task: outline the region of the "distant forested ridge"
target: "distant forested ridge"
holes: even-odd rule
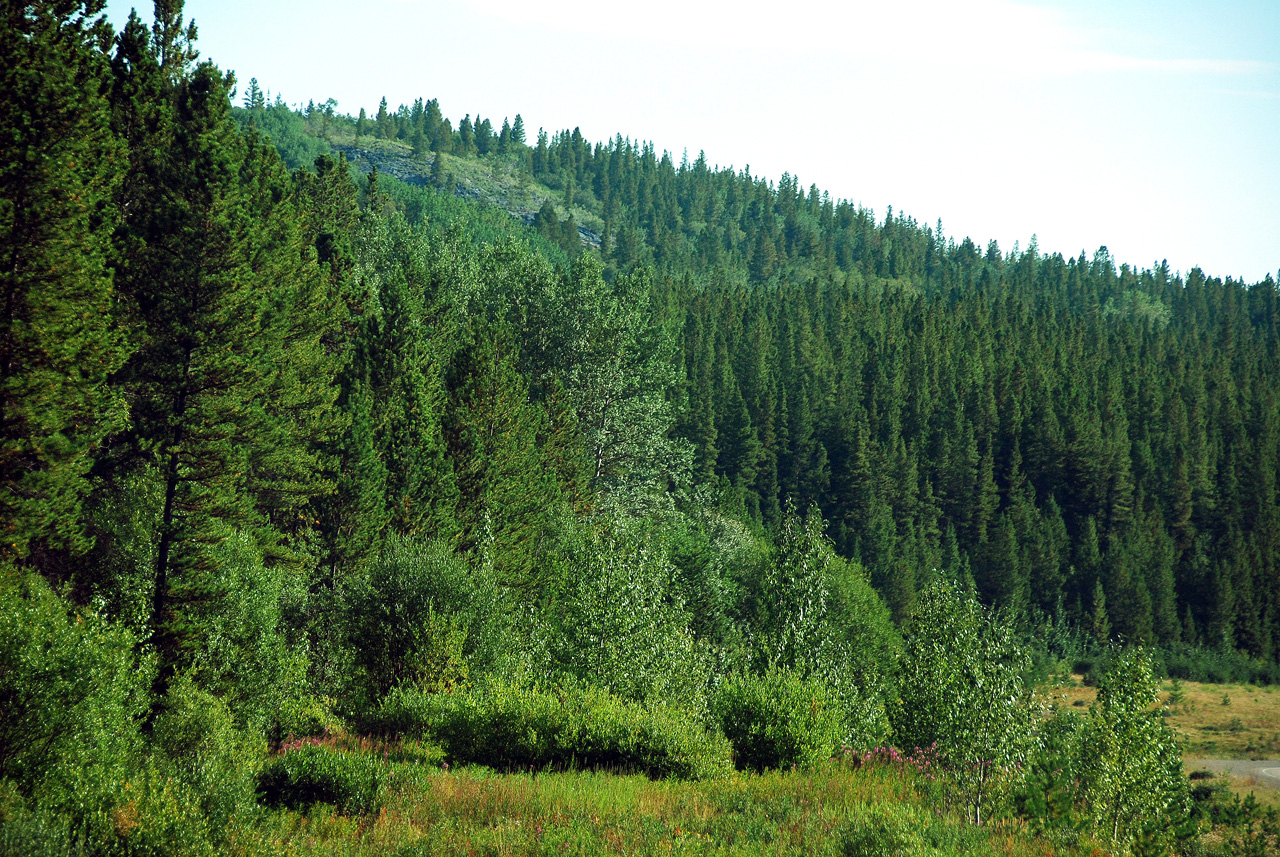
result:
[[[341,116],[311,127],[373,147],[404,140],[436,176],[460,159],[518,171],[548,194],[533,225],[572,256],[584,251],[574,217],[598,229],[605,279],[638,269],[653,271],[668,323],[680,327],[682,382],[674,392],[677,436],[691,448],[690,484],[726,487],[751,519],[774,529],[786,501],[820,508],[839,553],[861,562],[899,617],[938,568],[971,578],[982,598],[1032,622],[1069,622],[1097,637],[1237,649],[1271,661],[1280,629],[1280,517],[1277,513],[1278,430],[1277,285],[1271,277],[1257,284],[1117,263],[1105,249],[1071,258],[1041,253],[1034,242],[1010,252],[955,239],[890,210],[883,219],[784,174],[777,183],[664,153],[620,137],[590,145],[577,128],[525,140],[487,119],[464,117],[455,132],[435,100],[419,100],[365,124]]]
[[[134,15],[115,33],[97,0],[6,6],[0,31],[0,691],[0,837],[105,853],[217,853],[233,841],[277,842],[250,811],[261,802],[290,812],[317,800],[371,816],[390,752],[517,771],[588,767],[694,779],[823,763],[899,741],[948,779],[950,808],[977,822],[1003,812],[1114,844],[1190,842],[1198,833],[1176,744],[1155,713],[1154,668],[1187,678],[1280,679],[1280,320],[1277,287],[1119,264],[1105,250],[1073,258],[955,240],[891,210],[882,218],[785,175],[775,183],[621,139],[590,145],[579,131],[530,134],[522,119],[445,118],[435,100],[345,117],[332,101],[296,110],[200,58],[180,0],[157,0],[151,25]],[[1110,664],[1090,715],[1033,716],[1029,689],[1048,674]]]

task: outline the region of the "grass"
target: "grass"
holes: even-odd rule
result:
[[[1280,758],[1280,687],[1243,684],[1214,684],[1168,681],[1162,684],[1161,699],[1168,707],[1167,721],[1175,732],[1183,748],[1184,757],[1190,760],[1205,758],[1241,759]],[[1072,675],[1048,692],[1050,698],[1063,707],[1087,708],[1096,697],[1096,689],[1084,685],[1081,675]]]
[[[457,771],[396,768],[399,784],[376,817],[347,817],[321,804],[308,812],[278,811],[261,820],[252,837],[241,842],[241,853],[316,855],[547,855],[630,854],[785,855],[860,854],[943,855],[947,854],[1008,855],[1016,857],[1078,852],[1073,846],[1055,849],[1016,821],[976,828],[940,806],[940,798],[927,778],[896,765],[871,765],[856,769],[831,762],[809,772],[775,772],[762,775],[738,775],[706,782],[653,781],[645,777],[583,772],[499,775],[472,768]]]

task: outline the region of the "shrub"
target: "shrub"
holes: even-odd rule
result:
[[[381,805],[388,766],[375,755],[367,752],[348,752],[313,743],[286,747],[284,751],[270,760],[258,776],[258,792],[263,802],[269,805],[301,809],[318,802],[333,804],[340,812],[366,814],[376,812]]]
[[[814,678],[804,679],[795,671],[773,669],[763,676],[741,674],[730,677],[721,685],[715,701],[715,715],[733,747],[737,768],[758,771],[768,768],[809,767],[830,757],[840,745],[843,733],[839,706],[823,682]]]
[[[84,852],[83,848],[77,849],[69,829],[69,820],[64,817],[60,818],[50,813],[39,814],[30,812],[23,806],[23,802],[11,783],[0,780],[0,857],[70,857]]]
[[[862,747],[877,744],[889,736],[884,701],[886,672],[892,669],[901,642],[887,609],[859,566],[836,557],[816,506],[803,520],[788,503],[772,563],[763,569],[753,610],[754,642],[753,667],[759,674],[771,669],[795,670],[804,677],[822,681],[839,707],[843,733],[837,742]]]
[[[1280,683],[1280,664],[1252,658],[1245,654],[1234,650],[1225,651],[1208,647],[1174,643],[1153,652],[1154,667],[1157,674],[1164,673],[1171,677],[1189,681],[1217,683],[1240,683],[1273,684]]]
[[[91,613],[78,615],[39,578],[0,567],[0,781],[10,780],[30,807],[71,821],[75,828],[91,832],[115,803],[117,794],[135,762],[140,746],[136,723],[147,707],[150,663],[138,659],[132,635]]]
[[[282,742],[286,739],[316,736],[340,728],[340,723],[331,711],[332,703],[331,699],[308,696],[302,696],[298,698],[287,698],[282,700],[274,718],[272,740]]]
[[[160,772],[173,778],[185,788],[187,799],[198,811],[218,839],[232,819],[254,805],[254,776],[265,747],[235,729],[232,715],[224,701],[200,689],[185,675],[171,683],[163,709],[152,725],[152,744],[161,755],[153,761]]]
[[[427,738],[441,744],[451,761],[483,764],[500,770],[554,769],[599,769],[644,773],[653,778],[703,779],[728,774],[730,750],[722,737],[709,733],[683,710],[658,705],[647,707],[619,699],[596,687],[570,685],[550,690],[529,689],[502,681],[481,688],[445,694],[431,694],[405,687],[391,693],[380,710],[363,725],[370,731]]]
[[[483,667],[496,658],[501,617],[500,597],[488,576],[474,571],[444,543],[407,539],[393,541],[364,578],[353,585],[347,603],[347,633],[370,698],[376,700],[401,683],[425,683],[433,689],[443,689],[465,682],[470,662]]]

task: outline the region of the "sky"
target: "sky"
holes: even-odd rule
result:
[[[590,4],[575,0],[364,0],[358,4],[331,0],[187,0],[186,15],[197,23],[201,56],[236,74],[242,90],[251,77],[292,104],[336,98],[339,112],[375,111],[382,96],[393,107],[435,97],[455,126],[464,113],[500,120],[521,114],[530,133],[579,127],[591,142],[622,135],[692,159],[703,150],[709,162],[775,181],[784,171],[883,216],[889,207],[929,226],[941,219],[946,235],[1026,248],[1034,236],[1040,252],[1090,256],[1104,244],[1116,261],[1144,269],[1167,259],[1172,268],[1255,282],[1280,271],[1280,0],[881,0],[866,2],[652,0],[643,4]],[[119,25],[133,4],[110,0],[107,13]]]

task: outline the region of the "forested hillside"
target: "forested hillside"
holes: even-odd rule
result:
[[[574,216],[600,228],[605,279],[639,268],[654,271],[667,321],[680,327],[683,380],[676,393],[676,434],[692,449],[691,485],[728,485],[752,520],[776,529],[784,502],[820,507],[839,554],[860,561],[900,619],[937,568],[972,577],[983,600],[1034,622],[1065,621],[1101,639],[1200,644],[1273,660],[1280,619],[1280,518],[1277,514],[1277,289],[1273,279],[1253,284],[1116,263],[1104,249],[1074,258],[1041,254],[1035,244],[1003,254],[993,241],[982,249],[889,211],[883,219],[785,175],[776,183],[681,158],[620,138],[591,146],[576,128],[524,145],[524,126],[463,117],[456,132],[431,99],[365,121],[308,110],[313,137],[299,114],[281,140],[325,138],[377,147],[400,139],[422,160],[422,173],[462,195],[479,195],[470,184],[453,181],[462,158],[496,171],[517,170],[544,200],[533,227],[572,256],[584,251]],[[248,122],[267,112],[247,100]]]
[[[890,211],[883,219],[785,175],[775,183],[621,139],[589,146],[578,130],[527,138],[523,120],[445,119],[436,100],[349,118],[327,104],[296,112],[200,58],[180,0],[158,0],[151,26],[136,15],[116,34],[91,0],[6,8],[0,34],[0,285],[0,522],[0,853],[277,853],[278,829],[317,801],[363,818],[425,789],[422,771],[445,762],[519,771],[601,770],[720,782],[734,770],[894,770],[901,800],[940,801],[958,824],[1003,815],[1062,851],[1232,847],[1225,834],[1196,839],[1223,819],[1193,802],[1170,731],[1155,712],[1154,673],[1263,682],[1280,676],[1280,333],[1276,287],[1115,264],[1105,249],[1077,259],[956,240]],[[1034,683],[1077,666],[1094,669],[1099,701],[1085,716],[1033,706]],[[906,848],[907,833],[840,815],[840,849]],[[355,168],[343,152],[397,159],[405,181]],[[1273,846],[1274,826],[1247,830]]]

